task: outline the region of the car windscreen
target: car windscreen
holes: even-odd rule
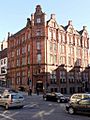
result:
[[[64,95],[60,93],[56,93],[56,95],[61,96],[62,96]]]
[[[22,95],[14,94],[10,96],[12,97],[10,98],[15,99],[23,99],[23,96]]]

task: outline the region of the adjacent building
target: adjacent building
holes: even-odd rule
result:
[[[7,41],[3,40],[5,41],[0,42],[0,86],[2,87],[6,87],[7,79]]]
[[[90,88],[89,73],[88,71],[84,72],[87,67],[89,62],[89,38],[86,26],[83,26],[82,30],[80,31],[75,30],[71,20],[69,20],[67,26],[59,25],[56,20],[55,15],[56,14],[51,14],[51,16],[49,20],[47,22],[46,18],[46,14],[42,11],[41,5],[37,5],[34,14],[31,14],[31,18],[27,18],[27,22],[25,27],[16,33],[12,35],[8,34],[8,73],[7,78],[9,82],[10,86],[11,86],[16,89],[20,87],[22,87],[26,89],[30,86],[34,93],[38,88],[41,92],[42,91],[47,89],[51,91],[60,91],[63,93],[69,93],[80,92],[84,90],[85,90],[83,86],[83,81],[87,82],[87,86],[88,84]]]

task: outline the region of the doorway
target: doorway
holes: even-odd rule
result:
[[[37,81],[36,86],[36,91],[38,88],[39,92],[43,92],[43,82],[41,81]]]

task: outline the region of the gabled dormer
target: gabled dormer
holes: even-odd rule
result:
[[[85,26],[82,27],[84,28],[80,31],[79,32],[80,35],[84,37],[89,38],[88,32],[87,31],[87,27]]]
[[[75,31],[72,24],[72,20],[69,20],[68,23],[68,25],[64,27],[65,31],[71,34],[74,34],[75,32]]]
[[[82,47],[89,48],[89,36],[87,31],[87,27],[85,26],[82,27],[84,28],[80,31],[79,32],[79,33],[81,36]]]
[[[51,17],[50,18],[47,22],[47,26],[54,28],[59,28],[59,26],[56,21],[55,14],[51,14]]]

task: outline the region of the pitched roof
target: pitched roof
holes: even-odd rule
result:
[[[7,48],[3,49],[5,50],[0,51],[0,59],[2,59],[6,57],[7,57]]]

